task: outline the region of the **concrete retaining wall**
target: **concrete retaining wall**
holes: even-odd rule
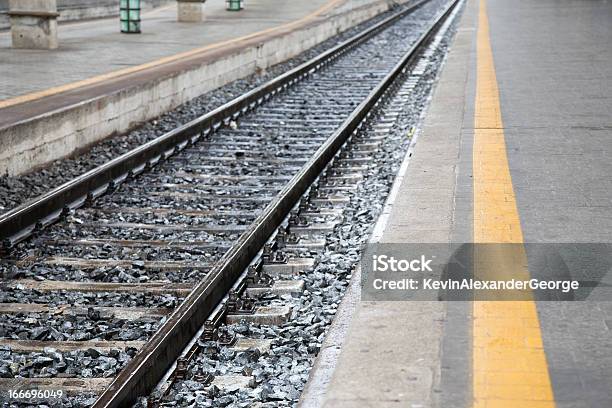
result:
[[[140,123],[158,116],[196,97],[230,82],[293,57],[340,32],[389,9],[391,3],[384,0],[365,0],[365,5],[338,13],[297,30],[273,37],[257,45],[244,48],[222,58],[212,58],[207,62],[151,81],[144,84],[76,104],[57,111],[51,112],[0,130],[0,174],[18,175],[69,155],[113,134],[126,132]]]
[[[59,21],[66,21],[118,16],[119,12],[119,0],[57,0],[58,11],[60,14]],[[8,0],[0,0],[0,30],[10,29],[10,22],[7,14],[8,10]],[[145,10],[168,4],[176,0],[141,0],[142,9]]]

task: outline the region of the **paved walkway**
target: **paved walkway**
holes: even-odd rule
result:
[[[59,26],[59,49],[51,51],[42,50],[19,50],[10,48],[10,32],[0,33],[0,108],[5,106],[15,97],[89,79],[96,76],[113,73],[120,70],[123,74],[131,68],[137,68],[146,63],[157,63],[181,53],[187,53],[215,47],[223,47],[224,43],[293,23],[310,16],[338,11],[345,7],[354,7],[367,3],[367,0],[320,0],[298,1],[276,0],[249,0],[245,9],[239,12],[229,12],[225,10],[225,0],[208,0],[205,5],[206,20],[200,23],[177,23],[176,18],[176,4],[143,13],[142,20],[142,34],[120,34],[118,18],[63,24]]]
[[[382,242],[407,243],[449,242],[462,243],[612,243],[612,50],[612,3],[602,0],[585,2],[576,0],[469,0],[414,152],[382,237]],[[472,302],[358,302],[327,394],[326,407],[536,407],[579,408],[612,406],[612,302],[597,301],[495,301]],[[513,277],[527,277],[534,261],[531,252],[526,259],[513,265]],[[565,260],[570,269],[583,267],[582,259],[569,255]],[[612,277],[604,264],[603,282],[612,285]]]

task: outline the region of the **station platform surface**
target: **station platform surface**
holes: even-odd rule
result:
[[[176,3],[142,13],[142,34],[120,34],[118,17],[90,21],[61,24],[58,30],[60,47],[57,51],[12,49],[10,31],[0,32],[0,101],[34,92],[41,91],[147,63],[189,51],[222,46],[224,43],[300,20],[327,5],[334,6],[339,1],[315,0],[304,2],[291,2],[280,0],[250,0],[243,11],[235,12],[225,10],[225,0],[208,0],[205,4],[206,20],[198,23],[177,23]]]
[[[452,46],[404,176],[399,181],[380,243],[612,243],[612,59],[612,3],[606,1],[552,0],[467,0]],[[612,303],[608,301],[361,301],[359,288],[344,301],[354,310],[344,313],[348,336],[333,341],[341,350],[326,391],[325,407],[554,407],[561,408],[612,407]]]
[[[77,103],[162,77],[170,72],[188,68],[199,58],[217,59],[248,46],[255,39],[262,42],[278,33],[290,32],[313,22],[371,3],[373,0],[313,0],[305,2],[278,0],[250,0],[242,11],[226,11],[224,0],[208,0],[204,7],[206,20],[195,23],[178,23],[176,3],[142,13],[142,34],[120,34],[118,17],[89,21],[61,24],[58,29],[59,46],[57,50],[28,50],[11,48],[11,31],[0,32],[0,128]]]

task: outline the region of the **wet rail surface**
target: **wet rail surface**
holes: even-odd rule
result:
[[[378,122],[379,132],[364,136],[357,129],[368,125],[366,116],[389,90],[397,73],[389,77],[403,59],[406,65],[417,52],[416,42],[424,45],[450,7],[447,1],[433,0],[419,4],[324,65],[271,96],[263,96],[238,118],[236,114],[198,134],[195,143],[185,143],[164,161],[164,153],[147,161],[143,166],[87,193],[83,204],[68,200],[61,205],[60,221],[48,226],[49,214],[27,231],[5,239],[7,251],[2,260],[3,292],[0,307],[0,346],[13,362],[1,368],[0,389],[38,388],[61,389],[70,395],[103,394],[95,406],[118,406],[148,393],[189,341],[197,338],[168,373],[172,374],[156,389],[153,406],[187,375],[188,367],[206,342],[215,341],[243,350],[265,350],[267,342],[251,342],[219,328],[220,324],[252,319],[267,324],[281,324],[290,314],[290,307],[256,298],[263,293],[294,296],[303,291],[303,281],[298,277],[314,265],[313,251],[325,244],[324,236],[343,218],[343,210],[357,184],[368,175],[370,161],[381,150],[389,124]],[[161,367],[146,366],[174,327],[187,320],[194,322],[170,350],[164,349]],[[246,385],[250,375],[212,377],[198,372],[195,378],[210,389]],[[195,319],[181,310],[190,300],[194,306],[205,296],[210,313]],[[224,280],[223,288],[195,294],[207,281]],[[234,260],[240,258],[232,275],[210,276]],[[284,210],[264,218],[275,203]],[[270,224],[264,231],[256,229],[263,219]],[[150,377],[133,377],[140,371],[151,371]],[[325,148],[335,135],[338,146]]]

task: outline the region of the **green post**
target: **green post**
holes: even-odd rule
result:
[[[121,33],[141,33],[140,26],[140,0],[120,0],[120,15]]]
[[[243,0],[226,0],[226,9],[229,11],[238,11],[242,9],[243,9]]]

